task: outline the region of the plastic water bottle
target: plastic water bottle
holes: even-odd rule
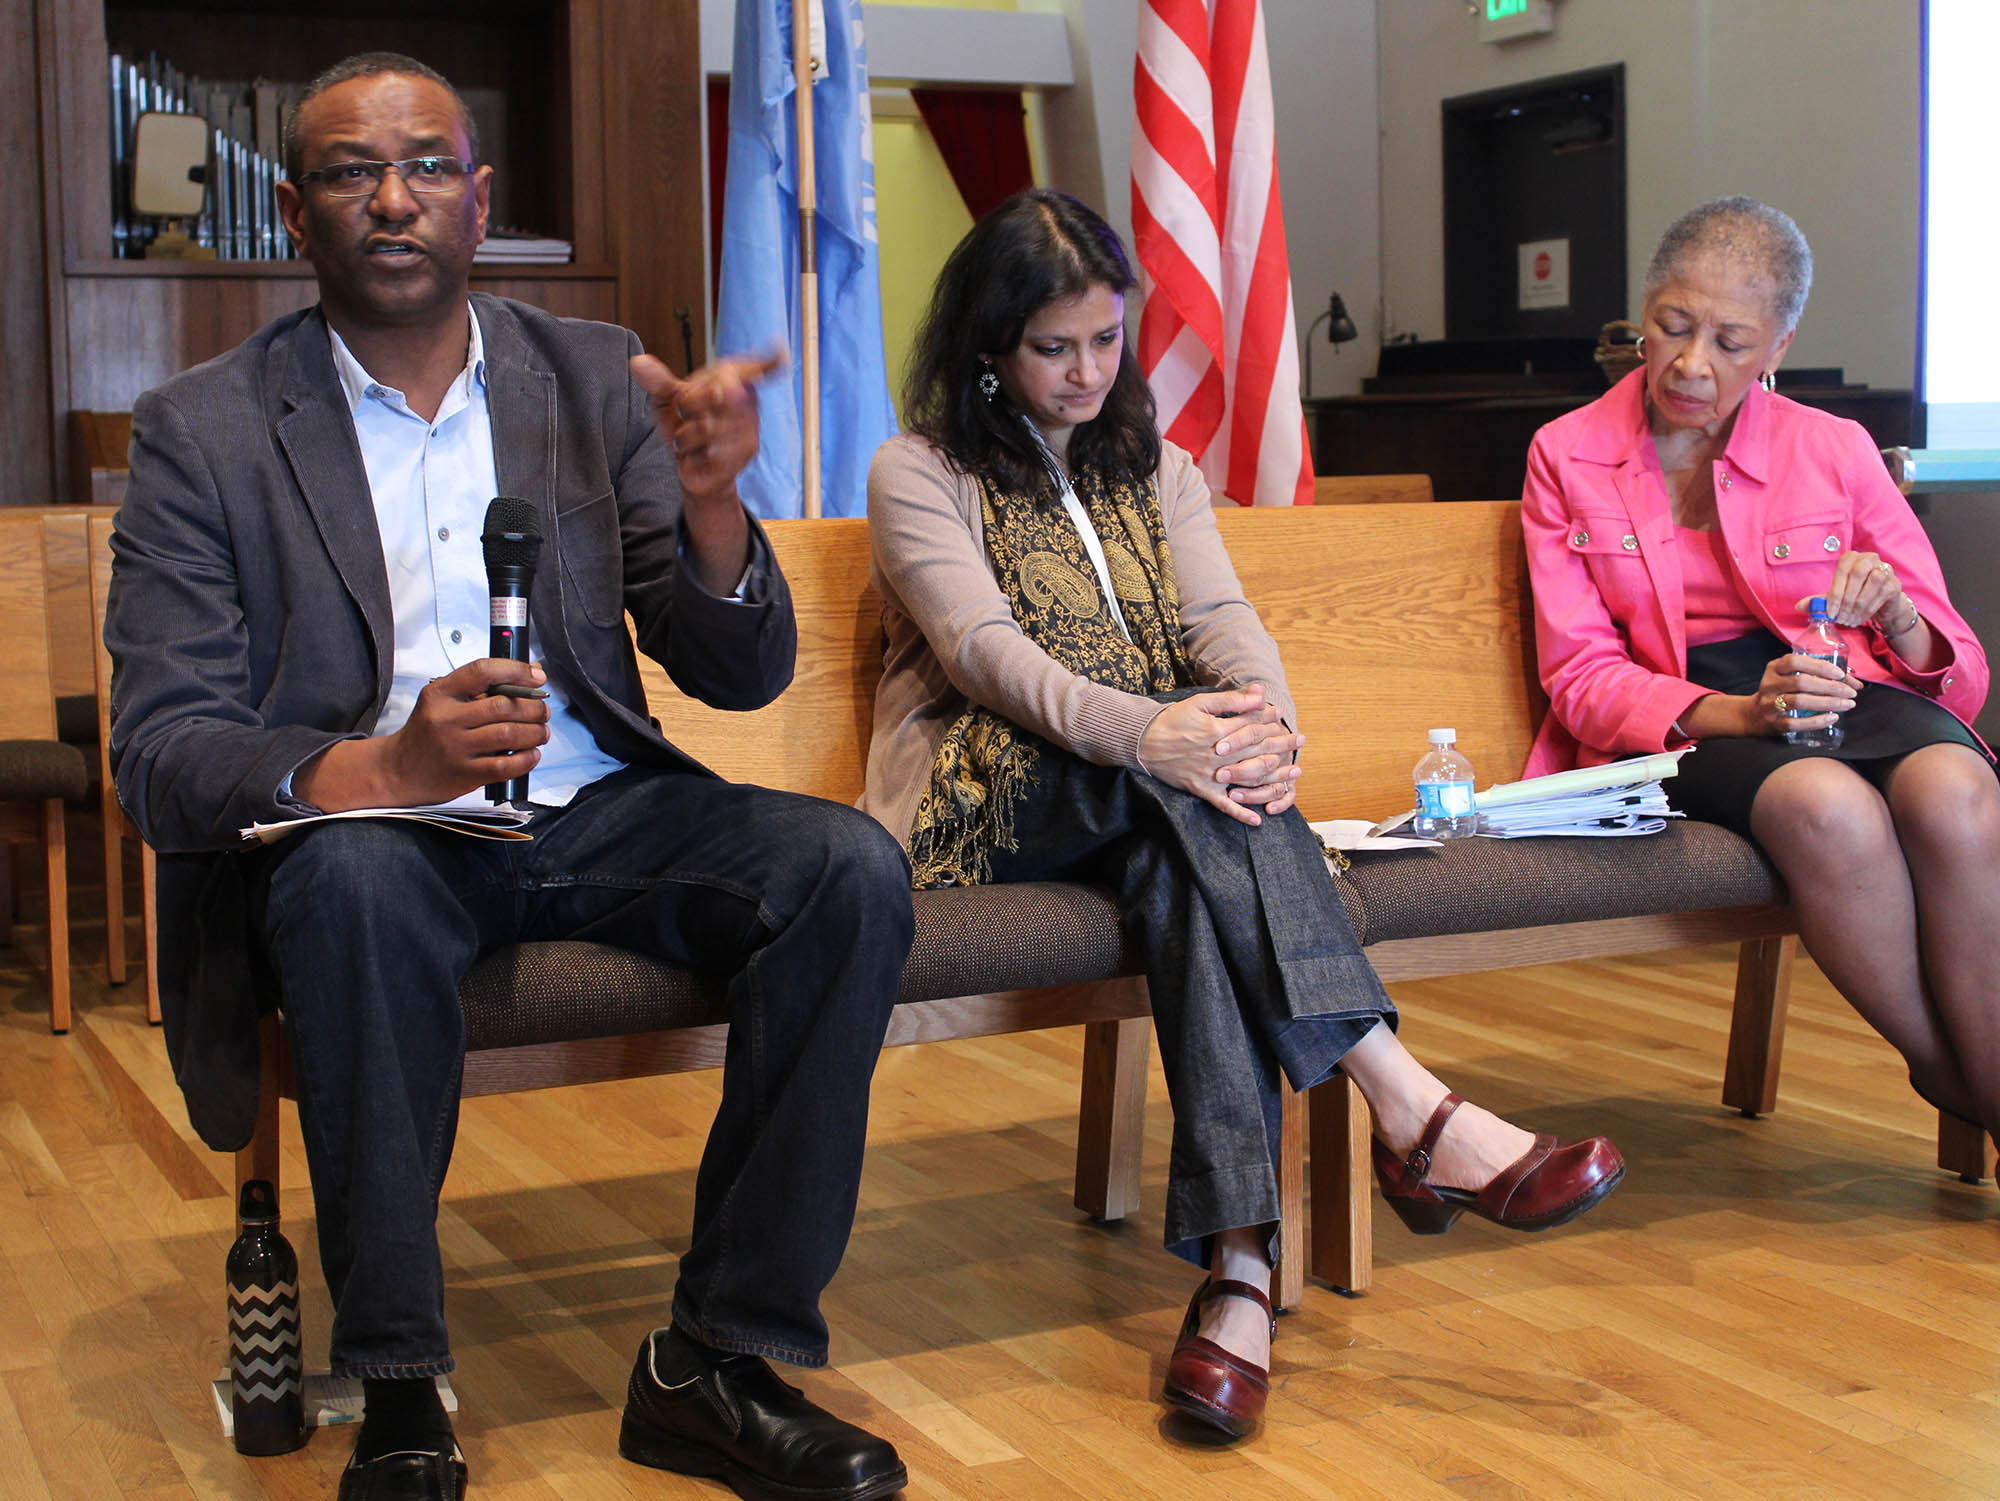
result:
[[[298,1449],[306,1440],[297,1256],[278,1228],[277,1195],[268,1180],[250,1180],[243,1185],[239,1207],[239,1234],[227,1257],[231,1410],[234,1444],[239,1453],[270,1456]]]
[[[1808,600],[1809,624],[1791,643],[1792,653],[1831,663],[1844,674],[1848,661],[1846,643],[1829,617],[1826,597],[1814,596]],[[1787,731],[1784,737],[1788,743],[1810,747],[1829,748],[1841,745],[1844,732],[1837,722],[1825,727]],[[1810,718],[1813,711],[1788,709],[1791,718]]]
[[[1432,728],[1427,735],[1432,749],[1415,765],[1414,776],[1418,807],[1413,829],[1420,838],[1447,839],[1476,834],[1478,818],[1474,806],[1474,770],[1471,762],[1455,746],[1455,728]]]

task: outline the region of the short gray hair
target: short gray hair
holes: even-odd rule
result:
[[[311,80],[285,117],[282,134],[282,163],[287,179],[296,183],[303,169],[304,139],[299,120],[306,104],[322,93],[338,85],[359,78],[393,74],[421,78],[437,83],[451,95],[467,138],[471,159],[477,163],[479,150],[477,126],[465,101],[448,79],[433,68],[407,55],[386,51],[372,51],[353,55],[332,65]]]
[[[1758,200],[1740,195],[1713,200],[1690,210],[1669,226],[1657,245],[1646,272],[1643,291],[1649,301],[1689,256],[1710,253],[1747,265],[1769,277],[1773,285],[1772,310],[1782,334],[1793,331],[1803,311],[1812,285],[1813,263],[1809,245],[1795,222],[1787,214]]]

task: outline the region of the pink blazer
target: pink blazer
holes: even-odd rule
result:
[[[1642,369],[1625,377],[1606,396],[1541,428],[1530,448],[1522,516],[1535,609],[1539,674],[1552,704],[1521,775],[1530,776],[1688,744],[1671,725],[1706,690],[1687,680],[1683,578],[1669,498],[1644,415]],[[1989,677],[1985,652],[1949,602],[1934,549],[1861,426],[1752,387],[1739,412],[1729,444],[1712,468],[1723,534],[1740,593],[1758,619],[1784,641],[1804,625],[1795,601],[1827,589],[1838,557],[1850,549],[1875,552],[1891,563],[1925,620],[1949,645],[1953,658],[1934,673],[1913,672],[1871,628],[1843,628],[1856,676],[1929,696],[1968,724],[1985,700]]]

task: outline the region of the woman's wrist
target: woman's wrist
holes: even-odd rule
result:
[[[1892,641],[1910,635],[1921,623],[1921,614],[1913,600],[1905,594],[1871,620],[1871,624],[1884,639]]]

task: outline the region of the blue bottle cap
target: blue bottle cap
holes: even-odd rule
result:
[[[1823,596],[1813,596],[1808,601],[1809,614],[1815,616],[1823,616],[1828,614],[1827,599]]]

